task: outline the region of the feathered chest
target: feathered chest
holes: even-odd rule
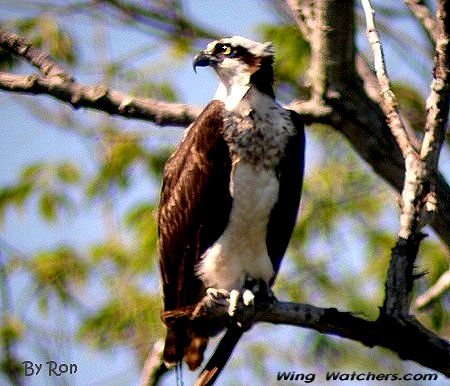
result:
[[[289,137],[293,135],[295,130],[291,120],[289,112],[274,104],[271,106],[264,106],[261,108],[251,108],[247,106],[242,107],[226,114],[224,118],[224,137],[229,147],[231,157],[233,162],[242,161],[247,162],[253,165],[271,169],[275,168],[279,163],[284,154]]]

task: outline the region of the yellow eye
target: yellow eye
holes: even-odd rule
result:
[[[225,46],[225,44],[222,48],[222,53],[225,55],[229,55],[231,52],[232,51],[230,46]]]

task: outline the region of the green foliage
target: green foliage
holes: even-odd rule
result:
[[[23,339],[24,332],[25,328],[21,320],[18,316],[9,314],[4,314],[2,319],[0,321],[0,338],[2,342],[6,345],[10,345],[15,343]]]
[[[98,198],[108,193],[111,188],[125,189],[129,186],[132,169],[136,164],[145,160],[147,153],[137,137],[132,134],[117,131],[111,128],[103,130],[102,159],[102,163],[99,172],[90,182],[87,189],[87,195],[91,198]]]
[[[142,360],[156,337],[160,336],[163,332],[159,316],[160,314],[160,302],[157,297],[151,296],[141,288],[131,284],[133,280],[131,277],[127,278],[122,277],[120,280],[112,280],[110,284],[111,295],[107,303],[95,310],[95,312],[84,320],[79,332],[80,337],[98,347],[107,348],[120,344],[132,345],[137,348]]]
[[[31,259],[28,264],[29,271],[32,275],[33,279],[40,291],[40,295],[41,305],[46,309],[51,294],[55,295],[57,299],[64,303],[73,300],[72,290],[77,286],[85,284],[89,270],[89,266],[79,254],[72,248],[65,246],[61,246],[57,248],[58,249],[41,252]]]
[[[81,173],[77,166],[70,162],[64,162],[57,164],[47,164],[40,162],[25,167],[16,183],[0,187],[0,222],[4,219],[6,209],[9,207],[15,207],[16,209],[23,210],[27,201],[33,197],[36,197],[38,201],[38,210],[43,219],[52,222],[56,221],[58,215],[58,211],[70,209],[75,204],[70,197],[70,188],[79,183],[81,179]]]
[[[154,265],[156,259],[149,259],[149,256],[156,256],[157,235],[156,208],[152,203],[141,203],[132,208],[127,214],[125,220],[127,227],[133,231],[135,235],[136,250],[133,256],[135,263],[135,267],[144,273]]]
[[[43,49],[44,51],[49,53],[54,59],[65,62],[69,64],[74,64],[76,60],[76,52],[73,41],[68,32],[64,30],[58,22],[47,14],[44,14],[37,17],[18,19],[14,24],[18,32],[24,36],[35,46]]]
[[[272,42],[276,51],[276,59],[274,65],[277,83],[282,87],[285,93],[297,95],[306,95],[306,90],[301,86],[310,62],[310,49],[309,45],[305,40],[300,31],[295,25],[276,25],[269,24],[262,25],[259,29],[264,39]]]
[[[0,49],[0,70],[2,71],[6,71],[11,70],[16,63],[17,63],[17,60],[15,56],[11,54],[7,51],[2,49]]]
[[[404,83],[397,83],[392,84],[392,88],[399,102],[399,105],[404,116],[408,117],[408,121],[411,125],[414,130],[419,133],[423,132],[425,124],[425,99],[420,94],[414,86]]]

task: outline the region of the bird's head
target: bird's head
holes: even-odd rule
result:
[[[273,85],[273,64],[274,52],[271,42],[260,43],[238,36],[233,37],[216,40],[208,44],[205,50],[201,51],[194,59],[193,65],[195,70],[197,66],[210,66],[215,70],[224,86],[229,90],[235,86],[244,87],[254,85],[261,91],[273,97],[272,83]]]

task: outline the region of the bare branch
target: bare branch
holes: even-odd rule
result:
[[[0,47],[16,55],[24,58],[34,66],[39,69],[42,74],[47,77],[53,77],[58,78],[62,81],[71,81],[73,77],[46,53],[39,49],[33,46],[22,37],[18,35],[9,32],[1,28],[0,29]]]
[[[405,167],[405,161],[386,121],[386,117],[382,109],[382,96],[374,96],[380,86],[373,86],[377,82],[369,72],[366,64],[361,59],[360,54],[355,53],[359,74],[364,69],[363,78],[373,85],[369,88],[364,89],[356,74],[352,77],[348,70],[348,60],[344,60],[352,50],[350,45],[344,49],[338,44],[341,40],[350,42],[353,35],[352,29],[348,28],[338,33],[324,33],[319,37],[329,42],[319,45],[315,44],[311,46],[313,52],[317,51],[312,58],[316,61],[327,61],[328,68],[323,69],[330,94],[330,98],[308,102],[292,101],[289,106],[305,118],[309,124],[317,122],[327,124],[344,135],[363,159],[381,176],[399,192],[403,190]],[[431,222],[434,229],[446,245],[450,246],[450,188],[443,175],[438,175],[438,183],[436,187],[437,199],[437,211]],[[308,0],[293,0],[288,3],[294,15],[298,12],[302,12],[304,3],[309,4]],[[420,143],[404,121],[404,125],[413,148],[420,149]],[[342,9],[343,2],[326,1],[320,4]],[[348,21],[354,8],[348,8],[345,15],[340,18]],[[341,79],[335,79],[332,74],[348,74]],[[309,23],[316,23],[315,16],[311,14]],[[322,28],[337,29],[334,25],[320,27]],[[319,78],[313,77],[316,83],[320,86]],[[350,37],[343,38],[344,33]],[[303,12],[301,17],[307,16]]]
[[[61,67],[49,55],[34,47],[23,38],[0,28],[0,47],[22,57],[38,68],[44,76],[34,74],[26,76],[0,72],[0,89],[12,92],[17,92],[31,94],[44,94],[52,96],[59,100],[70,104],[75,108],[88,108],[103,111],[113,115],[119,115],[129,118],[143,119],[155,122],[159,125],[186,126],[200,113],[200,109],[182,104],[171,103],[147,98],[138,98],[109,89],[105,85],[87,86],[75,82],[72,76]]]
[[[157,385],[162,375],[164,375],[168,370],[163,361],[162,356],[163,351],[164,347],[164,341],[161,339],[155,342],[146,359],[141,375],[139,385],[142,386],[153,386]]]
[[[356,316],[349,312],[343,312],[333,308],[322,308],[311,305],[287,302],[276,302],[267,304],[257,304],[254,311],[240,304],[238,308],[239,317],[246,321],[263,322],[296,326],[313,329],[321,333],[333,335],[357,341],[369,347],[380,346],[396,352],[402,359],[412,360],[427,367],[438,371],[450,378],[450,343],[426,329],[412,316],[399,320],[381,315],[376,321],[370,321]],[[211,320],[219,318],[229,319],[226,302],[222,305],[206,306],[200,314],[200,319]],[[184,317],[192,317],[192,312],[188,312]]]
[[[438,2],[437,19],[437,31],[434,73],[434,77],[431,83],[431,90],[427,100],[427,113],[424,137],[420,154],[421,159],[425,161],[426,167],[429,173],[437,174],[437,165],[441,147],[444,140],[447,127],[447,121],[449,112],[450,98],[449,73],[450,75],[450,30],[449,32],[450,17],[448,8],[450,4],[449,0],[442,0]]]
[[[366,33],[371,46],[374,58],[374,65],[377,77],[380,87],[380,91],[383,103],[382,106],[388,121],[389,126],[402,152],[404,160],[412,153],[415,153],[414,149],[411,144],[397,108],[398,103],[394,93],[392,92],[390,79],[387,74],[381,42],[377,31],[375,27],[374,12],[369,0],[362,0],[362,4],[365,12],[367,26]]]
[[[187,126],[200,112],[199,108],[183,104],[165,102],[148,98],[137,98],[108,88],[103,85],[89,86],[74,82],[66,81],[62,82],[58,79],[41,77],[37,75],[23,76],[0,72],[0,89],[13,92],[32,94],[42,94],[49,95],[76,108],[87,108],[105,112],[112,115],[118,115],[129,118],[142,119],[154,122],[162,126]]]
[[[405,0],[405,2],[409,8],[416,18],[420,23],[432,41],[436,41],[438,37],[438,34],[436,26],[436,21],[433,16],[430,10],[425,3],[421,0]]]
[[[422,309],[426,307],[436,300],[443,294],[450,289],[450,269],[440,276],[440,277],[433,286],[432,286],[423,294],[416,298],[415,304],[415,308],[418,310]]]
[[[447,0],[440,1],[438,7],[438,27],[439,34],[436,44],[436,52],[434,76],[431,87],[431,92],[427,102],[427,117],[424,137],[421,148],[420,157],[411,144],[406,131],[397,112],[395,96],[390,89],[390,82],[385,69],[381,44],[376,30],[373,16],[374,12],[369,0],[362,0],[367,22],[367,34],[373,51],[377,76],[382,92],[383,104],[385,108],[389,126],[401,149],[405,160],[405,175],[402,193],[399,238],[393,250],[386,282],[386,295],[381,314],[399,321],[409,317],[409,311],[414,278],[413,270],[418,248],[423,237],[420,230],[429,220],[436,211],[436,189],[438,177],[438,159],[441,147],[444,140],[449,109],[449,88],[448,84],[449,64],[449,47],[448,15],[446,11],[448,6]]]
[[[286,0],[287,5],[290,9],[293,16],[304,37],[307,41],[311,42],[311,36],[314,29],[314,2],[311,0]]]

